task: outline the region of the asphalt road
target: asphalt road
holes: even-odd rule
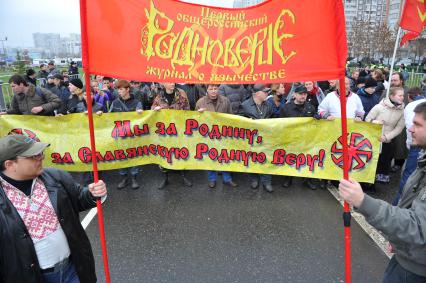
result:
[[[111,171],[103,175],[109,187],[108,199],[104,206],[104,214],[111,278],[111,282],[310,282],[344,282],[344,250],[342,214],[342,207],[327,190],[308,190],[298,179],[291,188],[281,188],[281,177],[273,176],[274,193],[268,193],[261,189],[255,191],[249,188],[248,177],[243,174],[234,174],[234,179],[240,186],[235,189],[222,186],[221,181],[214,190],[207,188],[207,175],[205,171],[191,171],[188,175],[195,182],[192,188],[183,187],[179,174],[171,174],[172,183],[163,192],[156,189],[159,174],[155,165],[144,166],[138,180],[142,187],[138,190],[126,189],[118,192],[115,187],[119,180],[117,172]],[[354,220],[352,226],[352,282],[379,282],[389,259]],[[95,256],[99,282],[105,282],[97,221],[95,218],[86,230],[91,241]],[[396,185],[378,187],[375,197],[390,200]]]

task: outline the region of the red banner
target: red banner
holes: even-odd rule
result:
[[[231,9],[210,7],[169,0],[141,0],[137,1],[91,0],[87,2],[87,42],[83,37],[83,44],[87,44],[89,72],[132,80],[166,82],[205,83],[236,83],[283,82],[332,79],[344,76],[347,51],[343,2],[338,0],[311,0],[307,1],[289,0],[271,0],[254,7],[243,9]]]
[[[406,0],[403,12],[400,23],[400,27],[405,30],[410,31],[404,35],[401,41],[400,45],[403,46],[406,42],[415,38],[420,35],[420,34],[426,25],[426,0]]]

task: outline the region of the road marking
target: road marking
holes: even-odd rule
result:
[[[367,222],[362,214],[356,212],[351,209],[351,214],[355,220],[367,234],[379,247],[389,259],[394,255],[388,251],[388,247],[389,243],[382,235],[382,234]],[[329,191],[340,203],[343,207],[344,203],[340,196],[339,196],[337,188],[333,186],[326,186]]]
[[[92,208],[82,221],[81,223],[84,229],[85,230],[90,223],[97,214],[97,208],[95,207],[96,208]]]
[[[388,251],[388,247],[389,243],[380,233],[380,232],[373,227],[365,220],[364,216],[356,212],[351,209],[351,214],[354,219],[369,236],[379,247],[383,252],[389,259],[394,255]],[[84,229],[86,229],[90,223],[97,214],[97,207],[92,208],[82,221],[81,223]],[[343,200],[339,197],[338,191],[336,187],[329,185],[331,186],[327,186],[328,191],[332,194],[339,203],[343,206],[344,204]]]

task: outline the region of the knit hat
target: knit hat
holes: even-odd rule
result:
[[[377,87],[377,81],[374,81],[376,80],[369,78],[371,79],[367,79],[365,83],[365,88],[366,88],[375,87],[373,88]]]
[[[363,84],[365,84],[366,80],[365,77],[359,77],[356,82],[356,85]]]
[[[78,78],[73,78],[75,79],[72,79],[68,82],[71,84],[80,89],[83,89],[83,85],[82,81]]]

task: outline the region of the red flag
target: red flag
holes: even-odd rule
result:
[[[400,43],[400,46],[403,46],[406,42],[415,38],[420,35],[420,34],[426,25],[426,0],[406,0],[405,6],[403,12],[400,23],[401,28],[408,31],[403,37]]]
[[[233,9],[210,7],[186,3],[174,0],[121,0],[91,0],[86,3],[89,64],[91,73],[119,77],[128,80],[197,83],[230,83],[287,82],[309,80],[324,80],[344,76],[347,53],[345,23],[342,1],[330,0],[290,1],[270,0],[256,6],[244,9]],[[307,14],[310,10],[322,15],[322,21],[307,21]]]

